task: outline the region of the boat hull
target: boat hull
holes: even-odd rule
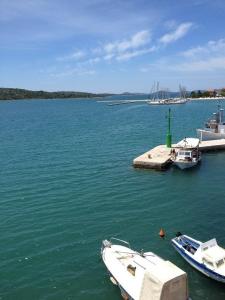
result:
[[[174,163],[177,167],[183,170],[186,169],[191,168],[197,165],[198,163],[198,161],[192,162],[180,161],[176,161],[175,159]]]
[[[225,276],[223,276],[215,272],[208,268],[207,268],[205,264],[201,263],[196,260],[181,247],[172,239],[172,244],[175,249],[190,265],[208,277],[210,277],[210,278],[220,282],[225,283]]]
[[[131,297],[131,296],[122,286],[111,273],[109,269],[107,268],[108,273],[110,278],[110,281],[115,285],[119,287],[121,294],[122,298],[128,300],[135,300],[135,299]]]
[[[215,133],[207,130],[197,129],[197,136],[198,136],[200,140],[205,141],[210,140],[225,139],[225,133]]]
[[[147,103],[151,105],[173,105],[180,104],[184,104],[188,101],[184,99],[185,100],[169,100],[163,99],[165,100],[152,100],[148,102]]]

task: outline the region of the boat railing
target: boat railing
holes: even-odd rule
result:
[[[126,241],[113,237],[111,237],[110,240],[111,244],[113,240],[115,241],[119,241],[121,243],[125,244],[129,246],[129,248],[131,248],[130,245],[130,243]]]

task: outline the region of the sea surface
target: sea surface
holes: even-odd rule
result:
[[[203,155],[201,165],[191,170],[181,171],[173,167],[164,172],[149,170],[140,170],[132,168],[132,160],[152,147],[165,142],[166,128],[168,106],[151,106],[143,103],[112,106],[93,100],[22,100],[20,101],[0,101],[0,271],[0,300],[70,300],[113,300],[120,299],[119,289],[112,285],[100,257],[101,241],[112,236],[130,241],[133,248],[139,250],[152,251],[173,262],[188,273],[190,294],[193,300],[225,300],[225,286],[206,277],[187,264],[172,247],[170,241],[178,230],[203,241],[216,237],[220,245],[225,247],[225,152],[212,152]],[[185,137],[195,136],[195,129],[202,126],[216,109],[218,102],[195,101],[182,105],[172,106],[172,130],[174,143]],[[166,238],[161,240],[157,234],[162,226],[166,232]]]

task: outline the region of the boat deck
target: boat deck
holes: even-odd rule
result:
[[[160,170],[164,170],[168,168],[172,163],[171,156],[171,148],[167,148],[165,145],[159,145],[152,149],[139,156],[133,160],[133,166],[136,168],[153,169]],[[225,139],[218,139],[220,140],[201,141],[199,145],[199,148],[201,152],[203,152],[225,150]],[[172,147],[176,147],[177,144],[173,144]]]

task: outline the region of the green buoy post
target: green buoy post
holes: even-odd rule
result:
[[[171,148],[172,142],[171,127],[171,111],[170,107],[168,113],[167,117],[168,121],[168,125],[166,139],[166,146],[169,148]]]

